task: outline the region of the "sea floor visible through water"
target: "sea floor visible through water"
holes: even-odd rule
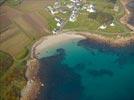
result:
[[[78,39],[66,42],[56,45],[41,52],[39,56],[40,68],[39,73],[38,73],[42,83],[44,84],[44,87],[42,87],[39,95],[38,96],[38,100],[134,100],[134,47],[133,45],[129,45],[125,47],[114,48],[108,45],[95,42],[85,39],[83,40]]]

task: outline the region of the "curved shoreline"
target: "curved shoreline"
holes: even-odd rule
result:
[[[40,91],[40,88],[45,85],[41,83],[39,78],[38,77],[37,73],[38,73],[39,68],[39,64],[37,56],[39,52],[40,52],[45,49],[43,48],[48,48],[61,42],[66,41],[67,41],[78,38],[83,39],[88,39],[99,42],[108,44],[114,47],[120,47],[118,46],[122,47],[128,45],[132,43],[134,43],[134,36],[125,38],[118,37],[117,39],[111,38],[110,38],[103,36],[99,35],[86,32],[65,32],[67,33],[58,34],[60,35],[55,35],[44,37],[42,38],[33,45],[31,53],[31,58],[32,59],[28,60],[27,64],[27,68],[26,75],[28,82],[27,80],[27,85],[25,87],[22,91],[21,95],[21,97],[22,95],[21,100],[35,100],[37,97]],[[54,40],[53,41],[53,42],[50,41]],[[49,42],[51,43],[48,43]],[[49,44],[46,44],[47,43]]]
[[[39,93],[41,87],[45,85],[40,82],[40,80],[37,75],[39,68],[39,64],[37,56],[44,48],[48,48],[49,47],[57,44],[63,41],[67,41],[71,39],[77,38],[83,38],[84,40],[84,37],[89,39],[93,39],[91,40],[103,43],[106,43],[114,47],[122,47],[128,45],[132,43],[134,43],[134,35],[133,35],[130,37],[125,37],[117,36],[117,38],[110,38],[100,35],[87,32],[65,32],[64,35],[63,34],[42,37],[42,38],[33,45],[31,51],[31,55],[30,60],[27,61],[27,68],[26,72],[27,84],[23,90],[22,89],[21,96],[21,100],[36,100]],[[121,23],[125,25],[131,29],[133,31],[134,31],[134,27],[127,23],[127,21],[129,17],[130,13],[128,9],[126,7],[126,3],[128,3],[128,1],[126,0],[120,0],[125,9],[125,15],[120,19]],[[64,36],[62,39],[54,41],[52,37],[56,37],[59,36],[60,38],[60,35]],[[53,42],[48,44],[50,45],[44,45],[46,40]],[[65,37],[66,36],[69,36],[70,38]],[[72,37],[73,36],[75,37]]]
[[[40,92],[40,88],[43,86],[45,85],[41,83],[39,77],[38,78],[39,65],[39,61],[37,57],[38,53],[42,51],[43,50],[45,49],[43,48],[48,48],[54,45],[57,45],[59,43],[65,41],[63,42],[69,41],[75,39],[85,39],[85,37],[80,35],[72,34],[65,34],[67,33],[63,34],[55,35],[44,37],[43,37],[32,46],[31,52],[31,56],[29,60],[27,62],[27,68],[26,73],[25,75],[27,79],[27,83],[23,90],[21,92],[21,99],[19,100],[36,100],[38,95]],[[50,41],[54,40],[53,41],[53,42]]]
[[[96,34],[89,33],[83,32],[81,32],[77,34],[80,34],[86,37],[91,40],[97,41],[99,44],[99,42],[111,45],[113,47],[123,47],[132,43],[134,43],[134,35],[133,35],[130,37],[123,37],[119,35],[115,38],[108,37]]]
[[[133,31],[134,31],[134,26],[130,25],[128,22],[129,17],[131,16],[131,12],[128,10],[127,5],[128,3],[132,1],[133,0],[120,0],[120,1],[123,6],[125,10],[125,15],[124,16],[120,18],[120,22],[124,25],[125,25],[130,29]]]

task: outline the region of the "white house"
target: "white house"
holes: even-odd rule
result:
[[[59,11],[55,9],[54,9],[50,11],[52,15],[59,13]]]
[[[66,5],[69,9],[73,8],[73,4],[68,4]]]
[[[89,8],[95,8],[95,7],[92,3],[91,5],[90,3]]]
[[[75,3],[79,1],[80,0],[69,0],[74,3]]]
[[[70,0],[71,2],[75,2],[75,0]]]
[[[58,28],[59,27],[63,25],[63,21],[61,21],[57,23]]]
[[[96,7],[92,4],[87,7],[87,11],[91,13],[95,13],[96,11]]]
[[[52,32],[53,34],[57,34],[57,29],[55,27],[54,30]]]
[[[46,7],[50,10],[54,9],[50,6]]]
[[[60,12],[64,14],[67,13],[66,9],[65,8],[61,8],[60,11]]]
[[[110,26],[115,26],[115,24],[113,23],[111,23]]]
[[[72,22],[76,21],[76,15],[72,14],[69,19],[70,22]]]
[[[53,15],[57,13],[59,13],[59,11],[55,9],[50,6],[46,7],[49,9],[51,14]]]
[[[107,26],[106,25],[102,25],[98,28],[103,30],[107,28]]]
[[[57,24],[56,24],[59,28],[64,22],[62,18],[55,17],[56,18],[54,18],[56,22],[57,20]]]
[[[59,22],[61,19],[57,17],[53,18],[55,19],[55,21]]]

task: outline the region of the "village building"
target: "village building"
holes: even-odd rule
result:
[[[59,11],[54,8],[53,8],[50,6],[48,6],[48,8],[51,14],[53,15],[59,13]]]
[[[96,8],[95,5],[91,4],[87,7],[87,11],[91,13],[95,13],[96,12]]]
[[[59,10],[59,12],[63,13],[63,14],[67,13],[67,9],[65,7],[61,7]]]
[[[107,28],[107,26],[106,25],[102,25],[98,28],[103,30]]]
[[[62,2],[59,1],[55,2],[54,7],[56,9],[60,8],[61,7],[61,3]]]
[[[110,26],[115,26],[115,24],[113,23],[111,23]]]
[[[72,14],[69,19],[70,22],[75,22],[76,20],[76,16],[73,14]]]
[[[59,22],[61,19],[57,17],[53,18],[55,19],[55,21]]]
[[[70,9],[73,8],[73,3],[69,4],[65,5]]]
[[[55,29],[51,32],[55,35],[58,33],[58,30],[59,32],[58,28],[53,28]]]
[[[59,27],[63,25],[64,23],[63,19],[61,18],[55,17],[55,21],[58,23],[56,25]]]
[[[88,6],[88,4],[84,4],[82,7],[82,10],[86,10]]]
[[[74,3],[78,3],[82,0],[69,0]]]
[[[73,4],[72,8],[72,12],[71,15],[69,19],[70,22],[72,22],[76,21],[79,11],[79,8],[81,4],[81,0],[70,0],[73,2],[72,6]]]
[[[58,23],[57,21],[57,26],[59,27],[63,25],[65,23],[63,21],[59,21]]]

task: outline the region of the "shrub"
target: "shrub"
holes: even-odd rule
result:
[[[99,11],[99,12],[94,13],[90,13],[88,17],[91,19],[95,20],[101,24],[108,24],[112,23],[112,22],[114,18],[111,14]]]
[[[23,59],[28,55],[29,51],[27,48],[24,48],[16,57],[17,60],[19,60]]]

